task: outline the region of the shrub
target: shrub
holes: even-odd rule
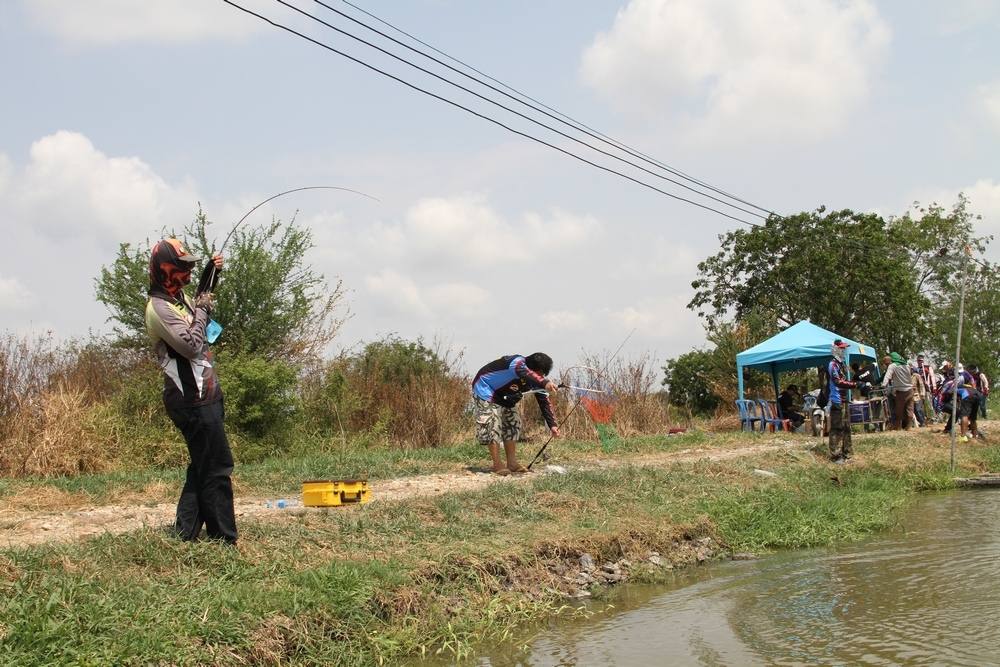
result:
[[[667,361],[663,369],[664,377],[663,383],[667,388],[670,403],[680,407],[687,407],[692,413],[703,414],[711,413],[721,404],[722,399],[711,390],[711,372],[714,366],[714,351],[694,350]]]
[[[468,380],[457,370],[459,358],[426,345],[419,339],[410,342],[391,334],[383,339],[368,344],[357,354],[336,359],[314,367],[302,380],[302,403],[311,426],[327,434],[338,435],[349,432],[375,444],[408,447],[432,447],[456,441],[471,426],[463,418],[463,410],[469,398]]]
[[[294,367],[280,360],[270,360],[258,356],[240,355],[227,357],[219,361],[219,372],[226,400],[226,421],[250,437],[285,440],[298,405],[298,398],[296,394],[297,372]]]
[[[107,469],[115,446],[113,431],[109,429],[98,411],[88,404],[84,393],[65,387],[58,387],[52,390],[46,390],[37,395],[30,406],[26,406],[7,420],[0,456],[0,472],[10,476],[43,475],[70,475]]]

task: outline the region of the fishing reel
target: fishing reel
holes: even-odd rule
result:
[[[220,273],[216,267],[214,261],[210,258],[204,267],[196,291],[196,296],[205,293],[214,293],[217,287],[219,281]]]

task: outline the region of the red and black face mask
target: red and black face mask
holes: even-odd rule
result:
[[[172,298],[177,299],[183,287],[190,283],[191,277],[191,270],[197,259],[185,251],[179,240],[171,238],[159,241],[152,248],[149,265],[150,293],[164,293]]]

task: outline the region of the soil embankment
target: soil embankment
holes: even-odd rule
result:
[[[142,528],[165,526],[173,521],[175,503],[145,503],[138,501],[125,504],[119,503],[86,506],[63,510],[52,509],[36,510],[8,506],[0,511],[0,547],[19,547],[54,541],[68,541],[110,533],[117,534]],[[481,489],[492,484],[522,484],[539,474],[550,474],[542,463],[535,472],[522,476],[500,477],[487,473],[470,471],[402,477],[373,483],[373,502],[396,502],[418,497]],[[798,440],[765,444],[745,444],[727,449],[686,449],[676,452],[588,462],[577,465],[574,469],[614,468],[626,465],[661,466],[684,462],[724,460],[783,450],[805,449],[810,443]],[[290,514],[306,512],[351,511],[350,507],[329,510],[295,507],[277,509],[273,497],[237,497],[235,506],[237,519],[280,520]],[[59,496],[44,504],[59,504]]]

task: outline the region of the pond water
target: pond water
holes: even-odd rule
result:
[[[461,664],[546,666],[565,665],[890,665],[905,664],[1000,665],[1000,492],[984,490],[923,496],[906,512],[899,529],[863,542],[835,548],[780,553],[754,561],[717,564],[679,572],[671,586],[626,586],[610,600],[615,610],[580,619],[558,619],[509,644],[481,649],[475,658]]]

